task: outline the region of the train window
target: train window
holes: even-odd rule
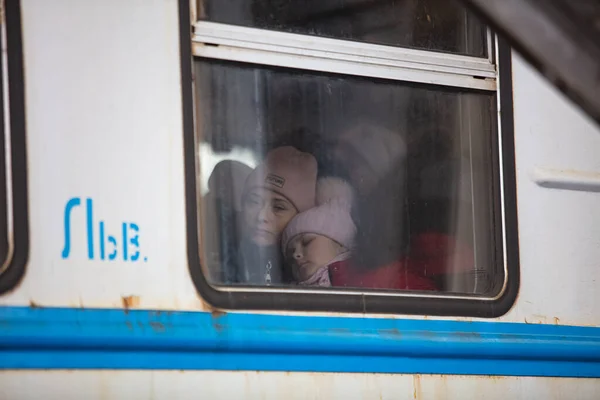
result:
[[[293,10],[298,2],[283,1],[223,2],[203,1],[193,36],[196,132],[193,147],[196,227],[192,234],[197,262],[190,263],[197,288],[208,301],[219,307],[412,313],[494,316],[507,311],[515,297],[518,284],[515,243],[505,233],[514,227],[510,110],[498,116],[503,103],[510,105],[510,89],[499,92],[499,71],[506,73],[510,50],[476,22],[454,3],[431,1],[336,1],[336,9],[320,2],[314,10]],[[367,26],[374,13],[382,13],[392,18],[380,26]],[[417,10],[444,19],[448,23],[425,24]],[[412,25],[402,16],[408,8],[413,11]],[[476,58],[489,54],[499,57]]]
[[[27,244],[28,234],[26,186],[24,96],[20,12],[19,2],[3,2],[2,24],[0,28],[0,39],[3,49],[0,62],[0,221],[0,294],[12,289],[20,280],[23,274],[27,255]]]
[[[199,18],[207,21],[303,34],[314,35],[388,45],[410,47],[463,54],[478,57],[486,57],[486,31],[484,25],[464,9],[452,1],[442,0],[324,0],[316,2],[285,0],[206,0],[200,1]]]

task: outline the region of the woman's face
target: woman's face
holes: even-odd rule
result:
[[[294,205],[284,197],[270,190],[261,188],[257,188],[252,190],[245,196],[243,206],[243,214],[246,234],[257,246],[268,246],[278,244],[282,232],[293,217],[298,213]]]

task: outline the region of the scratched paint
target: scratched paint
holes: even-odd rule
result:
[[[75,399],[105,400],[118,397],[167,399],[196,399],[200,397],[214,399],[248,398],[253,399],[362,399],[366,398],[379,399],[457,399],[466,400],[470,399],[503,400],[507,398],[528,399],[534,392],[536,398],[553,399],[595,399],[600,388],[600,381],[591,379],[519,378],[503,378],[491,379],[479,377],[455,376],[451,378],[435,375],[385,375],[337,374],[253,372],[242,373],[206,371],[202,372],[184,371],[145,372],[139,371],[1,371],[0,376],[3,398],[17,398],[22,400],[48,398],[49,393],[54,394],[52,398]],[[415,391],[414,382],[419,382],[419,390]]]

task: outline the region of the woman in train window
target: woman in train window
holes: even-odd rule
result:
[[[238,251],[236,265],[226,265],[226,281],[235,283],[265,285],[275,285],[285,283],[280,243],[283,230],[295,215],[314,206],[317,171],[317,162],[311,154],[302,152],[291,146],[283,146],[270,151],[263,162],[247,177],[242,196],[242,208],[243,228],[242,239]]]

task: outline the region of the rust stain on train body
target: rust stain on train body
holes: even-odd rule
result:
[[[123,307],[126,312],[130,309],[133,308],[138,307],[140,303],[140,296],[131,295],[129,296],[123,296],[122,299],[122,303]]]
[[[29,303],[29,307],[32,308],[41,308],[43,307],[34,301],[35,300],[30,299]]]
[[[149,323],[153,331],[158,332],[165,332],[165,327],[163,323],[154,321],[149,322]]]
[[[414,399],[418,399],[422,398],[421,381],[421,377],[419,374],[415,374],[414,376],[413,374],[413,397]]]

